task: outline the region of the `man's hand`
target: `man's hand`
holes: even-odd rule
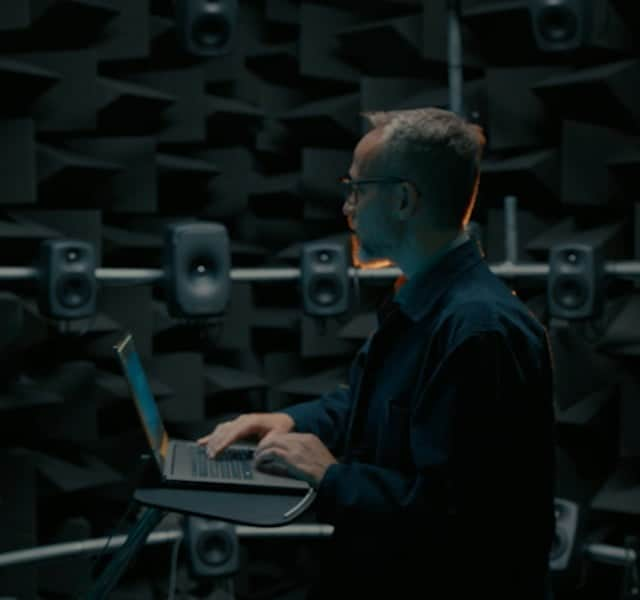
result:
[[[250,413],[241,415],[234,419],[218,425],[211,433],[197,440],[198,445],[206,447],[208,455],[212,458],[231,444],[237,441],[250,436],[256,436],[261,439],[273,432],[290,432],[294,427],[294,420],[285,413]]]
[[[265,436],[257,446],[254,457],[257,467],[275,474],[281,474],[285,471],[294,477],[305,480],[313,487],[318,487],[329,466],[338,462],[327,448],[316,435],[304,433],[285,433],[274,431]]]

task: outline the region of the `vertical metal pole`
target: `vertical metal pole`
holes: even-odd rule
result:
[[[448,0],[448,66],[449,88],[449,102],[450,110],[455,113],[462,116],[464,108],[463,103],[463,79],[462,56],[462,42],[460,26],[460,0]]]
[[[130,562],[138,551],[145,545],[147,538],[164,516],[166,512],[155,507],[151,507],[146,509],[143,515],[130,531],[124,545],[116,552],[111,561],[100,575],[93,588],[86,597],[87,600],[104,600],[116,585]]]
[[[518,242],[517,219],[517,200],[516,196],[510,195],[505,197],[505,246],[506,262],[516,264],[518,259]]]

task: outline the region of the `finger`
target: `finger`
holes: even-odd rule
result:
[[[273,446],[274,444],[281,447],[283,446],[283,439],[285,439],[288,434],[276,431],[271,431],[260,440],[256,447],[256,451]]]

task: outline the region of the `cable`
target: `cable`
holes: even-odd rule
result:
[[[179,549],[182,541],[182,537],[178,538],[172,548],[171,560],[170,565],[170,576],[168,592],[168,600],[174,600],[176,586],[177,580],[177,568]]]
[[[104,546],[98,555],[93,562],[92,569],[92,575],[94,575],[96,570],[110,543],[113,537],[113,535],[119,531],[123,524],[130,515],[133,508],[137,505],[137,501],[133,497],[129,503],[123,515],[119,521],[116,526],[111,532]]]

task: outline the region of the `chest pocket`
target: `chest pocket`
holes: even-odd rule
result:
[[[376,462],[381,466],[392,468],[402,471],[411,471],[413,463],[411,456],[410,435],[410,406],[392,395],[388,400],[384,409],[384,418],[378,433],[377,455]]]

